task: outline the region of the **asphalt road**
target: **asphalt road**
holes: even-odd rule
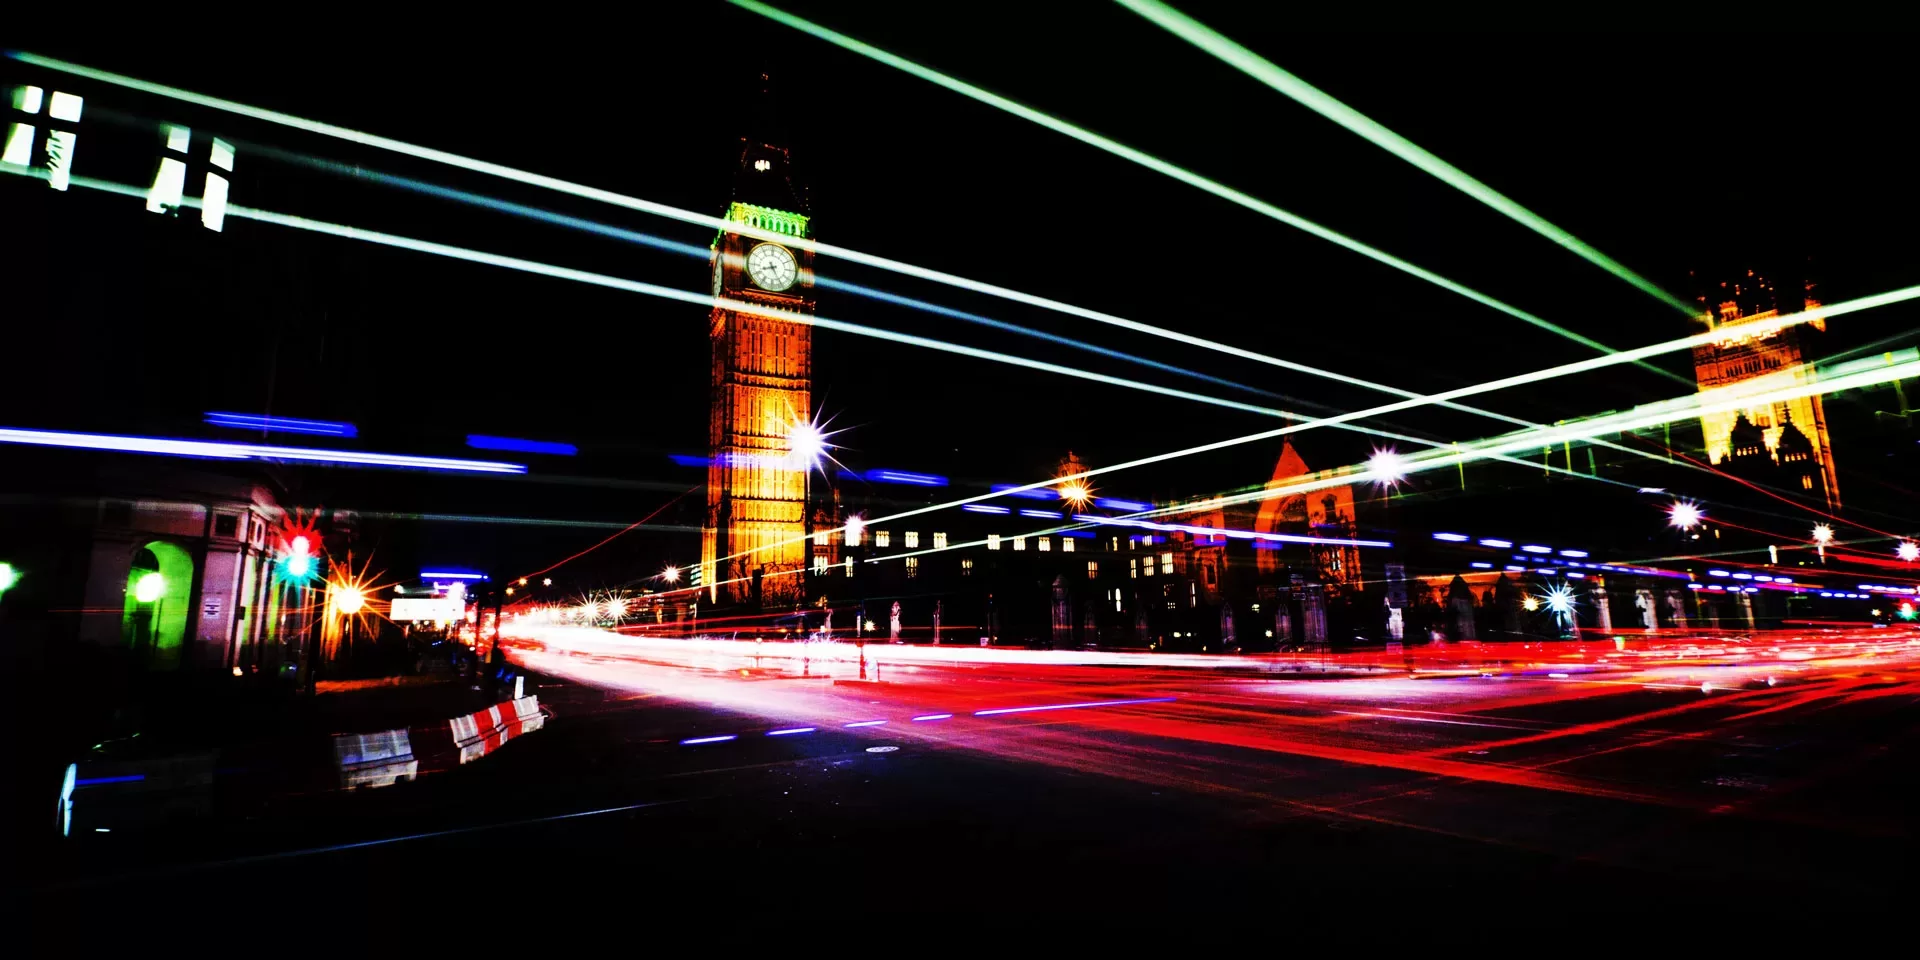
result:
[[[33,890],[46,915],[87,904],[179,917],[227,895],[303,914],[316,903],[409,904],[568,904],[592,922],[719,923],[726,929],[872,931],[936,921],[976,934],[1080,916],[1107,917],[1103,932],[1189,929],[1196,919],[1295,924],[1342,914],[1432,924],[1517,917],[1672,916],[1675,909],[1877,908],[1911,894],[1920,717],[1920,636],[1882,630],[1710,642],[1676,639],[1423,654],[1419,673],[1382,661],[1334,663],[1359,675],[1325,678],[1255,662],[1244,669],[1169,669],[1061,655],[868,647],[868,682],[844,649],[823,659],[802,648],[651,643],[563,630],[522,646],[515,658],[546,678],[537,692],[556,714],[547,727],[463,769],[380,790],[262,798],[242,816],[160,834],[88,837]]]

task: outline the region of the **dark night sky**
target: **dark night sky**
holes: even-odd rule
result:
[[[736,140],[752,124],[757,73],[771,70],[821,239],[1413,389],[1431,391],[1581,358],[1587,350],[1084,145],[721,4],[628,12],[620,25],[305,24],[292,44],[150,45],[75,37],[10,37],[7,44],[715,214],[725,207]],[[704,447],[705,311],[694,307],[239,222],[213,248],[117,198],[48,197],[2,183],[0,206],[32,211],[41,247],[9,239],[4,254],[46,276],[30,306],[79,314],[29,331],[8,363],[10,424],[194,433],[202,409],[263,410],[289,415],[354,420],[370,449],[457,454],[459,434],[484,432],[577,442],[592,456],[570,466],[654,485],[697,481],[658,455]],[[1183,8],[1689,299],[1688,271],[1809,255],[1827,301],[1920,282],[1909,231],[1920,216],[1901,115],[1913,88],[1899,38],[1840,34],[1360,32],[1250,16],[1236,3]],[[940,6],[791,4],[794,11],[1203,173],[1616,347],[1691,333],[1671,310],[1115,5],[1088,3],[969,5],[963,18]],[[1270,419],[829,333],[816,334],[816,404],[842,428],[850,462],[1012,481],[1032,479],[1069,446],[1094,465],[1270,427]],[[700,291],[705,263],[266,161],[243,150],[234,201]],[[1378,395],[897,276],[821,260],[820,272],[1137,353],[1291,397],[1348,410]],[[705,230],[270,126],[219,120],[222,133],[706,245]],[[1253,397],[990,331],[823,292],[820,314],[1258,401]],[[1682,389],[1643,372],[1614,371],[1486,400],[1486,406],[1547,421],[1659,399]],[[664,496],[643,487],[591,505],[544,484],[489,484],[471,501],[504,514],[635,520]],[[1115,493],[1197,493],[1266,479],[1274,449],[1265,447],[1105,484]],[[1911,306],[1840,320],[1824,346],[1834,350],[1920,327]],[[1396,426],[1454,439],[1496,432],[1487,422],[1439,412],[1404,416]],[[111,112],[161,120],[160,101],[90,87],[88,124]],[[1301,442],[1318,467],[1364,457],[1367,439],[1328,432]],[[638,546],[635,559],[689,555],[688,540]],[[81,142],[78,172],[107,176],[94,166],[104,133]],[[531,551],[564,555],[578,531]]]

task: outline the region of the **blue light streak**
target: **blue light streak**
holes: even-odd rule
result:
[[[1491,563],[1483,562],[1472,562],[1471,567],[1478,569],[1492,569],[1493,565]]]
[[[881,719],[879,720],[871,720],[848,723],[843,726],[846,728],[859,728],[874,727],[886,724],[887,720]]]
[[[681,741],[681,745],[695,745],[731,741],[736,739],[736,735],[722,735],[716,736],[686,739]]]
[[[527,472],[526,466],[510,463],[312,448],[235,443],[220,441],[195,441],[150,437],[79,433],[0,428],[0,443],[5,443],[198,458],[305,462],[455,472],[522,474]]]
[[[1480,545],[1490,547],[1506,549],[1513,546],[1512,542],[1498,539],[1482,539],[1478,541]]]
[[[972,715],[978,717],[1011,714],[1140,704],[1173,702],[1178,698],[1172,697],[1160,697],[1062,704],[1052,705],[994,709],[975,711]]]
[[[465,440],[468,446],[479,449],[551,455],[574,456],[578,453],[577,447],[572,444],[480,435],[468,435]]]
[[[949,719],[954,715],[950,713],[940,713],[917,716],[912,718],[912,722],[935,721]]]
[[[1045,499],[1050,500],[1057,499],[1056,493],[1049,489],[1041,488],[1028,489],[1023,487],[1009,484],[994,484],[991,488],[993,492],[998,493],[1004,492],[1009,495],[1029,499]]]
[[[1548,554],[1553,552],[1551,547],[1539,545],[1524,545],[1520,548],[1526,552],[1538,554]]]
[[[681,454],[670,454],[669,459],[677,465],[693,467],[710,467],[713,463],[711,457]]]
[[[868,481],[878,483],[890,483],[934,487],[947,486],[949,482],[947,478],[935,475],[883,469],[870,469],[860,476]]]
[[[73,782],[75,787],[117,783],[138,782],[146,780],[146,776],[142,774],[92,778],[78,779]]]
[[[357,429],[351,423],[308,420],[304,419],[221,412],[206,412],[204,422],[215,426],[235,428],[336,436],[351,438],[357,436]]]
[[[1197,535],[1222,536],[1259,541],[1290,543],[1327,544],[1348,546],[1388,548],[1392,546],[1391,542],[1319,537],[1174,524],[1164,524],[1147,521],[1112,518],[1083,514],[1074,514],[1073,519],[1080,522],[1124,526],[1171,532],[1185,532]]]
[[[1056,511],[1050,511],[1030,509],[1021,509],[1019,512],[1021,516],[1039,519],[1062,519],[1062,514]]]
[[[808,733],[816,731],[816,727],[800,727],[798,728],[788,728],[769,731],[766,736],[784,736]]]
[[[1007,515],[1011,512],[1009,508],[979,504],[968,504],[961,507],[964,512],[969,512],[1000,515]]]
[[[1576,558],[1588,558],[1590,554],[1586,551],[1567,549],[1559,551],[1561,556]]]
[[[1470,538],[1465,535],[1453,533],[1433,533],[1432,538],[1436,540],[1452,542],[1467,542]]]
[[[483,573],[468,571],[433,571],[423,570],[419,575],[423,579],[489,580],[489,576]]]
[[[1145,512],[1152,509],[1152,504],[1109,498],[1097,498],[1092,502],[1100,508],[1125,512]]]

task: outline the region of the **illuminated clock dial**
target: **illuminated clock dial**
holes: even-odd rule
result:
[[[747,270],[750,278],[757,286],[772,292],[784,291],[793,285],[797,278],[798,272],[796,260],[791,252],[778,244],[764,243],[752,248],[747,257]]]

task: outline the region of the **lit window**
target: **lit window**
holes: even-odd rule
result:
[[[1164,552],[1160,554],[1160,571],[1162,575],[1171,575],[1173,571],[1173,552]]]
[[[1075,552],[1074,540],[1071,538],[1063,537],[1061,542],[1062,544],[1062,552]]]
[[[961,561],[961,576],[970,576],[975,562],[970,558],[963,558]]]
[[[1051,549],[1051,538],[1047,537],[1036,537],[1037,549],[1041,552],[1049,552]]]
[[[3,151],[0,151],[0,163],[27,167],[31,161],[32,147],[36,133],[35,125],[16,123],[10,125]]]
[[[150,212],[167,213],[181,205],[186,175],[186,166],[182,161],[172,158],[164,158],[154,183],[148,194],[146,207]]]
[[[1099,571],[1097,561],[1089,561],[1087,564],[1087,576],[1091,579],[1097,578]]]
[[[1140,575],[1138,558],[1129,558],[1129,572],[1130,578],[1138,578]]]
[[[1017,537],[1013,539],[1013,545],[1012,549],[1015,551],[1024,551],[1026,547],[1026,539],[1023,537]]]
[[[41,108],[44,96],[44,89],[36,86],[20,86],[13,89],[13,104],[14,108],[28,114],[37,114]]]
[[[844,566],[845,576],[849,577],[853,576],[854,563],[853,558],[849,557],[844,559]]]
[[[846,544],[851,547],[856,547],[860,546],[863,535],[863,529],[860,527],[850,522],[846,528]]]
[[[877,548],[888,548],[890,545],[890,532],[882,530],[874,532],[874,546]]]
[[[828,561],[826,557],[817,555],[813,559],[813,571],[815,575],[824,575],[828,567]]]
[[[997,550],[1001,549],[1001,537],[997,534],[988,534],[986,540],[987,549],[992,550]]]
[[[919,557],[909,557],[905,559],[906,578],[916,578],[919,570]]]
[[[224,177],[208,172],[203,192],[202,221],[204,226],[216,232],[222,232],[227,206],[228,184]]]
[[[933,535],[933,545],[935,549],[946,549],[948,546],[948,538],[946,533],[942,532],[935,532]]]
[[[905,548],[912,549],[918,548],[919,544],[919,535],[917,531],[906,531],[903,535],[903,544]]]
[[[1122,612],[1123,606],[1122,591],[1118,588],[1112,589],[1112,596],[1115,612]]]
[[[753,168],[759,172],[765,172],[770,170],[771,166],[770,161],[763,159],[758,159],[754,161]]]

